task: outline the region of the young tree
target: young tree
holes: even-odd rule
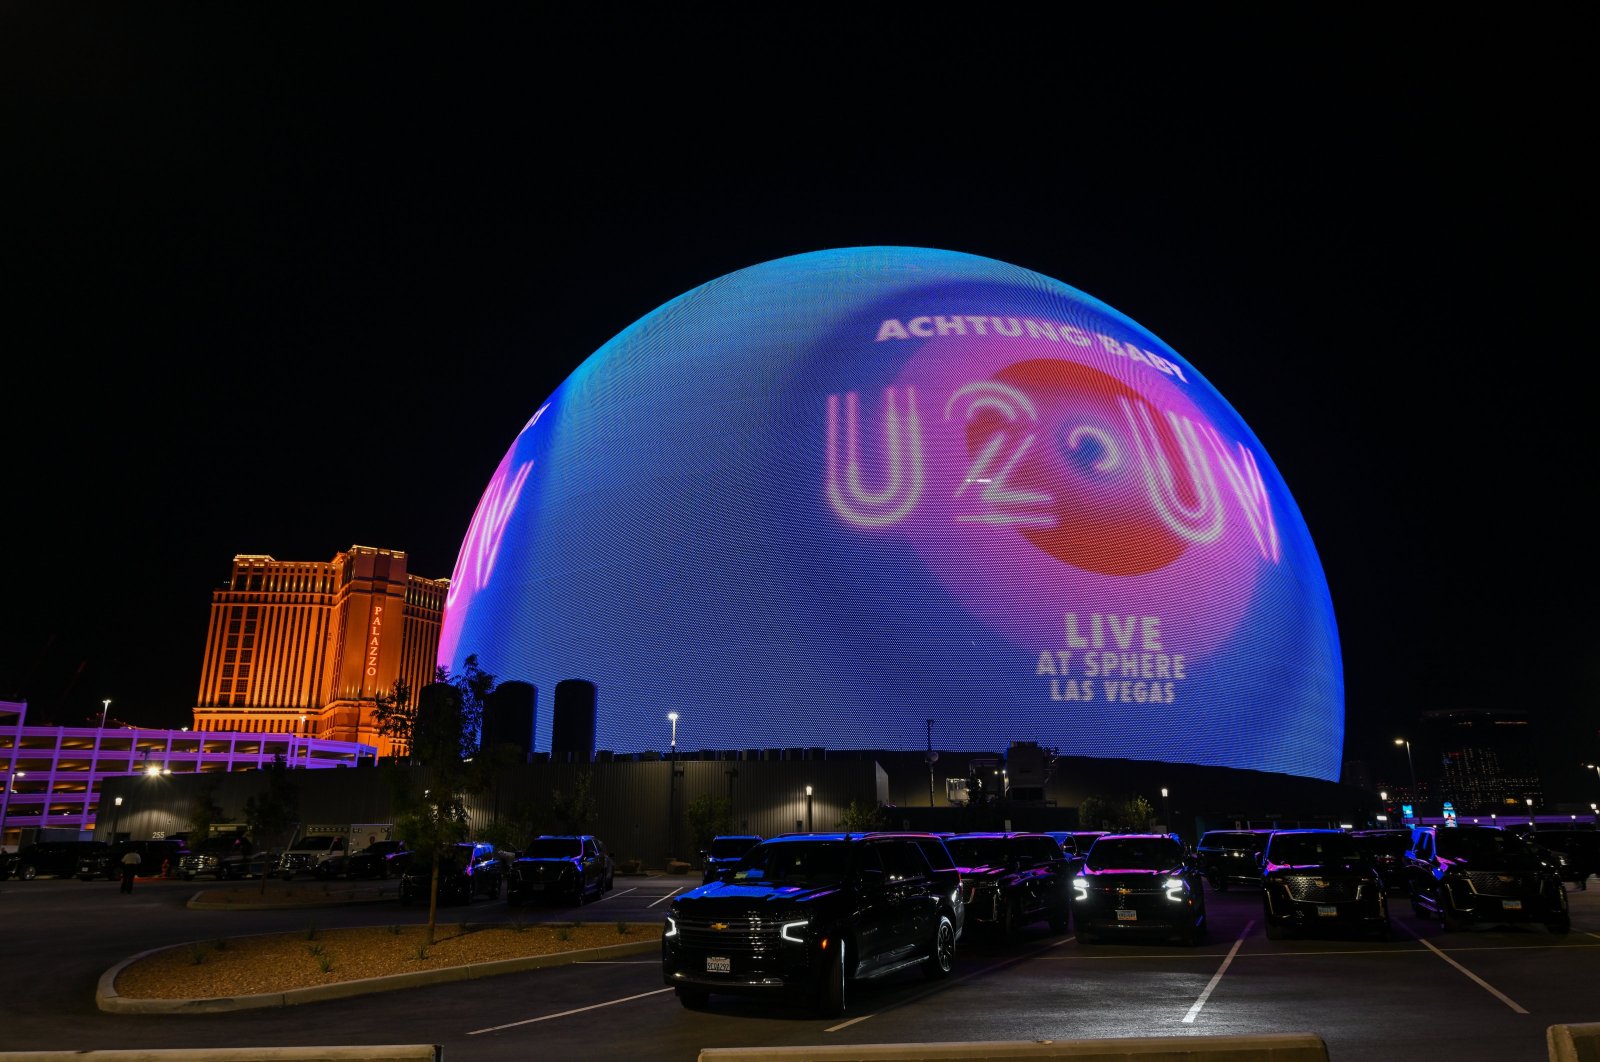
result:
[[[222,815],[223,809],[215,802],[215,793],[218,783],[216,778],[203,779],[193,795],[189,809],[188,822],[191,838],[191,847],[205,840],[210,836],[212,825]]]
[[[882,808],[874,804],[870,805],[853,799],[840,815],[838,827],[841,831],[852,832],[869,832],[888,828],[888,819]]]
[[[298,788],[281,753],[275,757],[272,765],[264,769],[266,789],[245,799],[244,814],[252,837],[269,851],[287,843],[289,833],[296,824],[299,817]],[[265,891],[268,874],[265,867],[260,878],[261,891]]]
[[[596,818],[596,804],[592,789],[592,779],[590,771],[586,769],[579,772],[569,793],[553,790],[551,795],[550,814],[559,832],[569,834],[585,833]]]
[[[684,812],[684,821],[687,835],[695,846],[696,850],[702,852],[708,849],[714,837],[732,832],[732,821],[731,806],[727,798],[705,794],[689,803]]]
[[[494,676],[480,669],[475,655],[467,657],[461,674],[451,675],[441,665],[434,681],[416,696],[398,681],[391,696],[380,698],[377,712],[380,733],[408,744],[410,761],[422,770],[394,773],[396,822],[415,858],[431,865],[426,943],[434,944],[439,881],[444,854],[467,837],[467,797],[486,788],[487,771],[476,763],[484,704],[497,683]]]

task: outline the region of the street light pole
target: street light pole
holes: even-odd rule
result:
[[[679,712],[673,711],[666,714],[671,726],[669,769],[669,855],[668,860],[676,858],[677,844],[677,823],[675,810],[677,769],[676,764],[676,731]]]
[[[6,812],[11,811],[11,790],[16,789],[16,779],[26,776],[27,772],[16,769],[16,761],[13,757],[11,765],[6,768],[5,789],[0,789],[0,852],[5,851],[5,820]],[[17,848],[22,848],[20,843]]]
[[[1411,744],[1407,738],[1396,738],[1395,745],[1404,745],[1406,750],[1408,766],[1411,782],[1411,791],[1410,795],[1413,802],[1418,802],[1417,784],[1412,755]]]
[[[807,832],[814,832],[813,815],[813,787],[810,785],[806,785],[806,826]]]
[[[104,729],[106,725],[111,698],[107,698],[103,700],[103,711],[100,729]]]
[[[1163,800],[1163,825],[1165,830],[1170,833],[1173,832],[1170,816],[1169,804],[1168,799],[1169,795],[1169,791],[1167,787],[1162,787],[1160,792]]]

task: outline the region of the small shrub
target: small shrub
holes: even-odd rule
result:
[[[310,954],[314,956],[321,956],[324,951],[324,946],[320,943],[307,944],[307,949]]]
[[[424,943],[419,943],[416,947],[414,957],[418,960],[424,960],[428,958],[428,946]]]
[[[198,965],[203,964],[205,960],[205,950],[202,945],[197,944],[192,947],[191,954],[191,960],[193,964]]]
[[[392,935],[400,935],[402,931],[402,927],[398,924],[392,924],[389,928]]]
[[[559,927],[556,931],[558,941],[569,941],[571,938],[571,930],[567,927]]]
[[[327,955],[319,953],[317,957],[318,966],[320,971],[325,973],[330,971],[332,966],[331,957]]]
[[[317,933],[317,928],[314,924],[309,926],[305,935],[305,939],[310,940],[316,939]]]
[[[510,926],[513,932],[522,933],[526,931],[527,927],[526,921],[522,919],[517,919],[510,922]]]
[[[619,920],[616,924],[616,930],[619,935],[626,935],[630,933],[631,929],[628,923],[624,920]]]

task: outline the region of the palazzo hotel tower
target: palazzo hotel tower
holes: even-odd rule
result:
[[[409,575],[404,551],[352,546],[325,562],[277,560],[270,555],[235,555],[229,584],[214,591],[198,698],[193,713],[196,730],[286,734],[375,745],[380,758],[407,751],[378,733],[374,713],[376,697],[390,694],[399,679],[415,691],[434,681],[442,615],[450,580]]]

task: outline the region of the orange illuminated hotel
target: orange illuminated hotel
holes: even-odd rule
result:
[[[391,693],[398,679],[415,691],[433,681],[448,579],[428,579],[408,573],[405,552],[354,545],[326,561],[279,561],[268,555],[236,555],[229,583],[214,591],[194,721],[196,731],[286,734],[377,746],[379,757],[395,755],[394,742],[376,732],[375,697]]]

